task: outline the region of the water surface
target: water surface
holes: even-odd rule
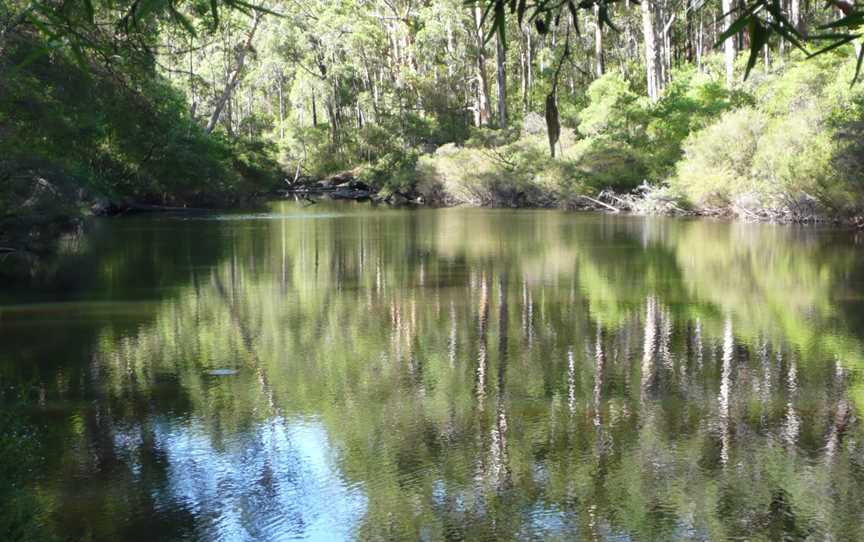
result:
[[[822,229],[536,211],[457,209],[406,211],[357,205],[276,203],[268,213],[196,217],[152,217],[95,222],[84,235],[65,241],[58,256],[25,267],[26,274],[0,284],[0,398],[8,415],[0,449],[0,473],[15,479],[1,522],[56,540],[690,540],[864,540],[864,350],[864,257],[856,234]]]

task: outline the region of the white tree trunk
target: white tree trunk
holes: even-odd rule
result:
[[[225,107],[238,83],[244,67],[247,53],[251,48],[252,42],[260,20],[260,12],[255,11],[253,15],[253,23],[251,28],[243,45],[237,55],[237,64],[229,79],[228,83],[219,98],[217,99],[216,104],[206,127],[206,132],[209,134],[214,130]]]
[[[734,82],[734,64],[737,53],[735,35],[724,41],[724,55],[726,79],[726,84],[727,88],[731,88]],[[723,31],[729,28],[733,22],[735,14],[731,12],[733,8],[733,0],[722,0],[722,11],[724,15],[722,23]]]

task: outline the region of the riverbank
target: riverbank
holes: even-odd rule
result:
[[[749,221],[834,224],[861,227],[864,221],[864,89],[848,86],[855,66],[847,57],[827,55],[806,61],[790,61],[785,68],[753,76],[729,91],[713,68],[681,70],[657,102],[649,102],[633,84],[615,72],[596,79],[585,91],[584,101],[561,111],[562,128],[554,159],[550,155],[544,118],[530,111],[505,129],[476,128],[457,141],[434,145],[418,136],[411,141],[394,133],[378,131],[376,153],[350,133],[336,150],[328,144],[304,147],[302,160],[281,143],[206,132],[168,81],[149,73],[118,74],[95,62],[85,74],[63,55],[39,57],[13,78],[0,79],[0,215],[0,249],[42,251],[50,239],[90,215],[122,215],[140,212],[171,212],[248,207],[269,194],[313,199],[318,196],[395,205],[555,208],[620,213],[719,217]],[[38,39],[22,35],[12,41],[0,63],[0,71],[10,69],[39,47]],[[313,166],[325,163],[357,163],[364,152],[347,152],[353,145],[365,149],[366,161],[349,170]]]
[[[646,185],[632,193],[617,193],[608,189],[596,195],[574,195],[565,202],[556,200],[553,194],[545,195],[550,203],[545,205],[527,205],[520,201],[524,196],[516,192],[516,199],[499,198],[495,204],[480,205],[457,200],[451,196],[416,192],[383,194],[375,191],[360,181],[347,181],[339,185],[330,185],[328,179],[278,191],[276,197],[315,204],[318,198],[372,203],[382,205],[424,207],[472,207],[526,209],[562,209],[570,211],[596,212],[612,214],[618,214],[714,218],[747,222],[760,222],[786,224],[817,224],[864,229],[864,215],[841,216],[813,213],[787,213],[770,209],[754,210],[733,207],[703,208],[687,207],[679,198],[671,197],[667,191]]]
[[[831,223],[860,226],[864,218],[864,85],[849,86],[856,64],[846,56],[828,54],[806,60],[795,59],[768,72],[751,74],[750,80],[727,89],[720,72],[709,66],[703,70],[681,69],[656,103],[641,97],[641,90],[617,72],[596,79],[585,91],[584,102],[561,113],[561,134],[551,158],[544,117],[531,111],[507,129],[473,128],[465,139],[428,148],[389,144],[381,156],[352,169],[355,179],[366,184],[374,195],[443,206],[522,207],[578,209],[645,214],[691,215],[792,223]],[[323,159],[310,152],[307,164],[323,163]],[[310,176],[328,178],[326,170]],[[333,151],[321,146],[321,156]]]

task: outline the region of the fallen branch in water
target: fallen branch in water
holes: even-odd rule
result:
[[[623,209],[630,209],[633,207],[632,203],[616,195],[610,191],[605,191],[599,195],[602,197],[606,197],[614,200],[621,204]]]
[[[621,211],[620,209],[601,201],[590,197],[585,195],[580,195],[579,197],[589,201],[597,205],[599,205],[608,209],[615,213],[620,213]]]

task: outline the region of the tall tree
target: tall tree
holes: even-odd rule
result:
[[[734,81],[734,65],[736,54],[736,45],[735,36],[730,36],[724,42],[724,53],[725,75],[726,84],[727,88],[731,88]],[[724,28],[729,28],[734,21],[733,4],[733,0],[722,0],[723,24]]]
[[[653,102],[658,99],[663,88],[662,58],[660,48],[662,43],[657,34],[657,0],[643,0],[640,5],[642,21],[648,96]]]
[[[254,11],[252,25],[244,41],[237,51],[235,68],[229,77],[226,85],[221,94],[217,99],[215,104],[214,109],[206,126],[206,132],[210,133],[214,130],[225,107],[229,102],[242,74],[245,64],[248,52],[251,50],[253,41],[261,19],[261,11]]]
[[[600,7],[598,3],[594,8],[595,21],[594,44],[595,68],[595,72],[597,77],[603,76],[605,72],[605,63],[603,47],[603,27],[600,16]]]
[[[482,28],[483,16],[483,12],[480,3],[476,3],[474,7],[474,33],[476,45],[477,91],[477,97],[475,115],[475,124],[478,126],[487,125],[492,115],[489,97],[489,85],[486,67],[485,41]]]
[[[501,34],[496,34],[496,41],[497,90],[498,114],[498,121],[499,127],[503,128],[507,126],[508,122],[507,111],[507,104],[506,55],[503,42],[503,38]]]

